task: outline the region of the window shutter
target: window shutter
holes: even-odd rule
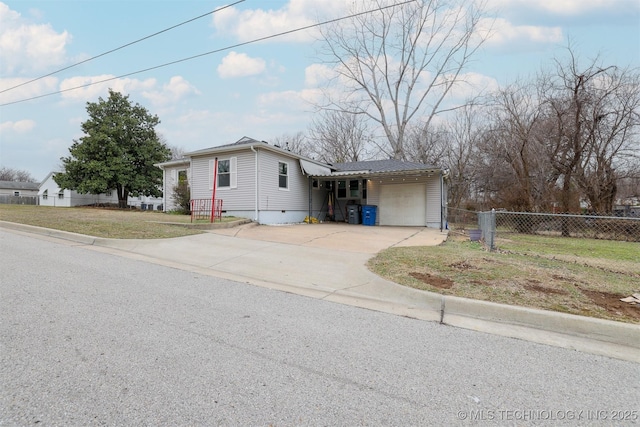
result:
[[[231,157],[230,160],[230,188],[237,188],[237,157]]]

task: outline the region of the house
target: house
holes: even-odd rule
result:
[[[38,183],[15,181],[0,181],[0,203],[7,204],[28,204],[33,205],[37,204]]]
[[[27,196],[36,196],[38,192],[38,183],[29,182],[11,181],[0,181],[0,196],[22,197]]]
[[[446,199],[446,173],[440,167],[390,160],[328,164],[304,157],[277,146],[246,137],[234,143],[186,153],[184,162],[167,162],[156,165],[164,171],[164,210],[170,210],[170,191],[173,177],[181,170],[188,174],[192,200],[212,200],[215,180],[215,199],[223,200],[222,210],[225,215],[248,218],[262,224],[300,223],[308,216],[320,219],[361,223],[362,206],[375,206],[375,224],[382,225],[444,227]],[[217,174],[213,175],[217,164]]]
[[[103,205],[118,204],[118,198],[115,190],[100,194],[81,194],[74,190],[64,189],[60,188],[53,178],[56,172],[50,172],[38,187],[37,194],[39,200],[39,204],[45,206],[68,207],[94,205]],[[162,204],[162,198],[157,198],[142,196],[138,197],[134,196],[129,196],[128,201],[128,205],[146,210],[147,209],[152,210]]]

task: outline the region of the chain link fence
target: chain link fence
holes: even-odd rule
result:
[[[486,249],[493,251],[498,250],[502,251],[504,246],[513,246],[513,241],[518,241],[520,250],[534,256],[540,256],[592,265],[629,274],[634,277],[640,277],[640,218],[586,215],[552,214],[497,211],[480,212],[448,208],[447,225],[451,231],[469,236],[470,240],[481,242]],[[622,247],[625,256],[601,258],[597,255],[593,256],[585,256],[584,248],[594,244],[585,239],[594,239],[601,243],[612,242],[612,246]],[[549,238],[565,239],[563,243],[580,247],[581,256],[570,253],[553,253],[554,243]]]
[[[449,208],[448,224],[451,230],[465,231],[477,229],[482,231],[480,238],[489,249],[495,249],[495,237],[513,233],[546,236],[595,239],[634,242],[640,242],[640,218],[585,215],[557,214],[518,212],[494,211],[480,212]]]

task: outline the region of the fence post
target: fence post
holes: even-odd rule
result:
[[[495,208],[492,208],[491,212],[489,216],[490,220],[489,221],[489,247],[490,251],[491,251],[495,250],[495,246],[494,241],[495,243],[496,227],[496,213]]]

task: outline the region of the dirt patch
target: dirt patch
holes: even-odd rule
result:
[[[582,293],[590,298],[593,303],[613,314],[622,314],[640,321],[640,305],[632,305],[619,300],[627,296],[600,291],[585,290],[581,289]]]
[[[523,286],[526,289],[531,291],[538,292],[546,294],[562,295],[566,295],[567,293],[566,291],[558,289],[546,287],[540,285],[535,282],[531,283],[529,283]]]
[[[456,269],[463,270],[476,269],[476,267],[472,265],[465,261],[462,261],[448,265],[451,267]]]
[[[427,273],[412,272],[408,274],[414,278],[420,280],[425,283],[432,286],[442,289],[449,289],[453,286],[454,282],[452,280],[432,275]]]

